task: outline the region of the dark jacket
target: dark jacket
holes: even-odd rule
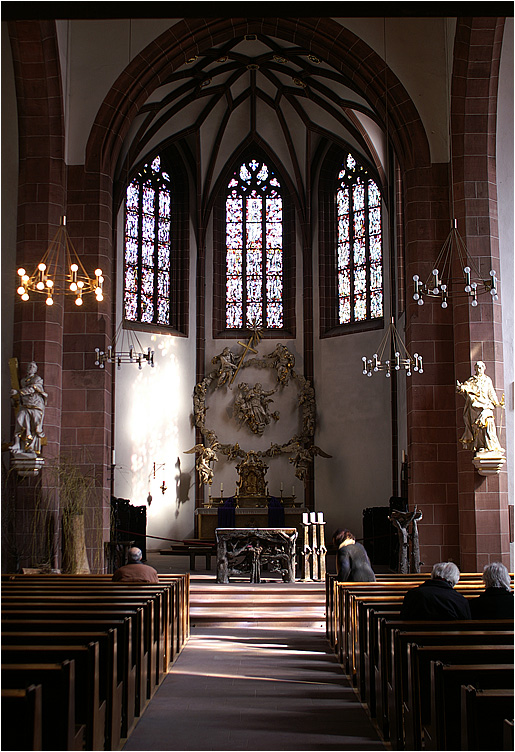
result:
[[[347,581],[356,582],[372,582],[376,580],[375,575],[372,568],[365,548],[359,543],[354,543],[339,548],[337,552],[337,563],[338,581],[343,582]]]
[[[403,620],[462,620],[471,618],[471,612],[467,599],[453,588],[447,581],[435,579],[429,579],[419,586],[408,591],[404,598],[399,617]]]
[[[512,592],[499,587],[489,587],[478,597],[470,600],[471,613],[474,619],[514,619],[514,597]]]

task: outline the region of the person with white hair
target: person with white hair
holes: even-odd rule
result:
[[[478,619],[514,619],[514,598],[511,586],[511,582],[509,573],[505,565],[500,562],[494,562],[484,566],[482,579],[485,585],[485,591],[479,596],[470,601],[471,611],[473,618]]]
[[[460,579],[460,571],[454,562],[439,562],[433,566],[431,578],[425,581],[418,587],[408,590],[403,600],[399,618],[405,620],[465,620],[471,618],[471,613],[467,598],[453,589]]]
[[[142,583],[159,584],[158,572],[151,566],[142,563],[142,551],[136,547],[131,547],[128,552],[128,563],[115,571],[112,578],[112,582],[137,583]]]

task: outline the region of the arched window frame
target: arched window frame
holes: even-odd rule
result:
[[[263,327],[262,334],[265,338],[291,338],[295,336],[295,230],[293,200],[291,189],[273,160],[257,147],[249,149],[237,158],[219,180],[217,188],[217,196],[214,206],[213,267],[213,337],[218,338],[237,338],[249,330],[247,325],[237,328],[229,328],[226,319],[227,291],[227,258],[226,251],[227,215],[226,202],[231,190],[229,186],[243,164],[248,164],[254,159],[260,164],[266,163],[270,175],[274,175],[279,183],[282,202],[282,253],[283,327]]]
[[[187,244],[187,213],[188,209],[187,188],[184,172],[179,162],[166,155],[157,154],[146,160],[134,173],[125,190],[124,214],[123,261],[123,292],[122,315],[124,327],[152,331],[165,331],[176,334],[187,334],[187,316],[189,255]],[[144,210],[143,199],[145,185],[155,190],[153,213]],[[149,308],[143,305],[144,295],[149,296],[152,288],[152,320],[149,320]],[[128,316],[129,295],[136,299],[136,309],[133,315]],[[153,240],[144,248],[145,236],[149,236],[149,227],[154,235]],[[165,299],[168,304],[168,321],[162,314]]]
[[[327,337],[382,328],[384,323],[385,299],[385,261],[383,199],[379,180],[375,172],[365,160],[348,149],[333,146],[328,151],[321,167],[319,188],[319,256],[320,292],[320,336]],[[341,258],[347,254],[347,285],[345,290],[351,301],[351,310],[353,314],[354,290],[354,222],[352,200],[352,186],[360,183],[364,187],[365,199],[363,209],[365,213],[362,237],[364,241],[364,263],[361,268],[364,272],[366,297],[366,317],[358,319],[352,314],[347,321],[340,321],[341,301],[344,290],[342,270],[345,266]],[[375,275],[375,281],[379,277],[383,311],[374,310],[375,315],[371,315],[372,291],[378,287],[371,287],[371,238],[377,239],[377,232],[371,234],[367,187],[370,182],[375,186],[374,220],[376,225],[379,216],[381,259],[379,267],[380,273]],[[342,219],[341,198],[339,203],[338,195],[343,186],[348,188],[350,201],[346,224]],[[343,247],[344,242],[349,243],[345,253]]]

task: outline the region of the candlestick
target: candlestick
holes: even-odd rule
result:
[[[295,488],[296,487],[292,486],[292,495],[294,498],[295,494]]]
[[[280,490],[283,491],[283,482],[281,482],[280,485]]]
[[[311,512],[310,515],[310,522],[313,524],[317,523],[316,522],[316,514],[315,512]]]
[[[309,526],[309,518],[308,513],[303,513],[302,517],[303,519],[303,524],[307,526],[308,524]]]
[[[318,514],[318,522],[319,524],[323,523],[323,514],[324,513],[320,512]]]
[[[223,492],[223,482],[222,484],[221,482],[220,487],[221,492]]]

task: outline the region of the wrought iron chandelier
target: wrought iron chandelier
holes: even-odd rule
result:
[[[424,305],[424,296],[440,300],[442,309],[448,308],[448,298],[463,297],[468,297],[472,307],[476,307],[478,303],[478,295],[490,292],[493,300],[498,300],[497,278],[495,270],[490,270],[488,279],[482,279],[479,271],[470,258],[464,241],[457,229],[457,222],[455,218],[454,224],[433,266],[432,272],[425,282],[421,281],[419,275],[413,275],[414,288],[413,299],[420,305]],[[452,277],[453,260],[457,257],[463,272],[463,288],[459,288],[460,280]]]
[[[122,364],[132,363],[137,364],[140,371],[145,363],[147,363],[154,368],[154,352],[149,346],[145,353],[137,336],[132,330],[127,330],[122,328],[122,323],[118,328],[112,345],[109,345],[106,353],[99,348],[95,348],[95,352],[96,356],[95,365],[100,368],[104,368],[106,363],[115,363],[120,370]],[[117,349],[117,342],[120,342],[120,349]]]
[[[98,303],[103,300],[103,284],[104,280],[101,269],[97,267],[92,278],[88,275],[76,252],[66,229],[66,217],[62,216],[59,228],[31,276],[27,274],[25,268],[19,268],[17,272],[20,278],[17,291],[23,301],[30,301],[30,292],[46,295],[46,305],[51,306],[54,302],[54,296],[60,294],[75,296],[75,304],[80,307],[83,303],[83,295],[94,292]]]
[[[362,357],[363,367],[363,374],[371,377],[375,372],[384,371],[387,378],[391,377],[392,371],[398,371],[404,368],[407,376],[412,376],[412,370],[419,373],[423,373],[423,364],[422,357],[416,352],[412,357],[408,352],[397,331],[394,324],[394,318],[392,317],[388,328],[381,342],[377,352],[369,359],[364,356]],[[383,360],[386,351],[391,353],[389,359]]]

